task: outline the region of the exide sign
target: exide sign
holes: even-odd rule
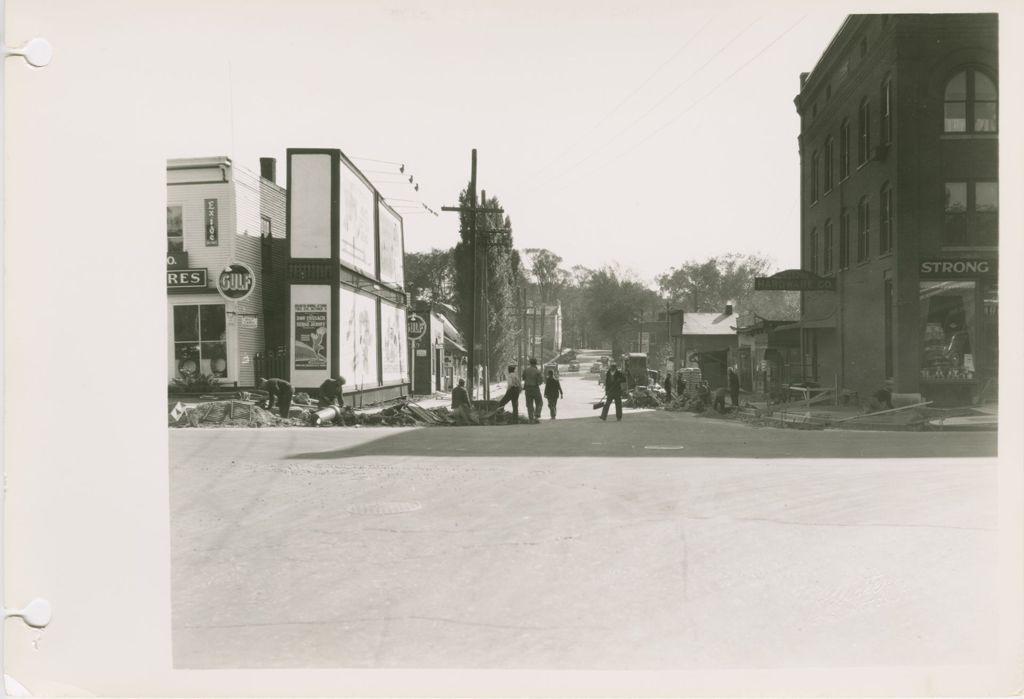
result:
[[[932,259],[921,261],[919,271],[921,277],[938,278],[974,277],[995,275],[996,265],[994,260],[984,259]]]
[[[218,275],[217,288],[221,295],[229,301],[241,301],[250,295],[253,290],[255,279],[254,272],[247,265],[240,263],[231,263]]]

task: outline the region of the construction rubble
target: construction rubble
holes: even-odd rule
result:
[[[308,395],[301,392],[293,397],[289,418],[285,418],[260,406],[260,396],[240,391],[231,398],[201,396],[203,402],[193,405],[176,404],[168,414],[168,424],[173,427],[252,427],[277,426],[371,426],[401,427],[416,426],[454,426],[460,423],[448,407],[425,408],[407,399],[402,399],[383,408],[358,411],[349,406],[320,409]],[[511,412],[496,409],[496,402],[477,401],[468,416],[468,423],[474,425],[499,425],[512,424]]]

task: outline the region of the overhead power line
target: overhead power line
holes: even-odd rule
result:
[[[602,171],[641,146],[673,124],[690,112],[711,96],[738,74],[777,43],[798,25],[806,19],[807,15],[803,15],[742,64],[700,97],[674,116],[667,122],[624,151],[606,161],[596,168],[592,169],[588,174],[595,174]],[[572,171],[563,172],[563,177]],[[565,187],[558,187],[555,191],[559,191]]]
[[[761,17],[756,17],[735,35],[697,68],[641,115],[631,121],[591,151],[583,158],[574,163],[562,172],[555,175],[558,179],[563,177],[590,160],[614,141],[652,113],[668,99],[682,88],[694,77],[730,47],[751,27],[759,21]]]
[[[684,44],[652,72],[635,88],[627,94],[590,129],[587,134],[577,140],[549,161],[530,177],[535,177],[543,172],[586,140],[589,135],[605,124],[623,106],[642,89],[664,68],[684,52],[692,43],[710,24],[713,18],[709,18]]]

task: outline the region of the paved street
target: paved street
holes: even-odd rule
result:
[[[600,422],[589,404],[600,392],[593,378],[567,378],[559,420],[535,425],[476,428],[199,429],[170,431],[174,649],[175,667],[415,667],[615,669],[953,664],[974,662],[990,653],[995,624],[993,595],[996,474],[994,455],[995,433],[926,433],[778,430],[679,413],[628,411],[623,422]]]

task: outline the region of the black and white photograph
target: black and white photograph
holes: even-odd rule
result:
[[[275,2],[22,2],[8,2],[7,46],[37,35],[53,43],[53,60],[27,70],[18,55],[6,60],[5,556],[6,608],[38,597],[54,615],[44,623],[9,609],[3,662],[8,693],[24,696],[552,695],[1000,695],[1021,687],[1020,429],[1020,140],[1019,9],[1008,3],[513,2],[509,0]],[[403,672],[428,673],[404,687],[390,683]],[[103,660],[74,659],[84,645]],[[62,142],[77,149],[53,163]]]

